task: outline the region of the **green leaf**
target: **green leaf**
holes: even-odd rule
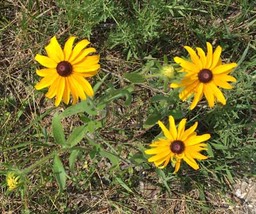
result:
[[[133,72],[135,73],[126,73],[124,76],[124,78],[128,79],[130,82],[135,83],[141,83],[145,82],[145,79],[141,74],[137,73]]]
[[[228,148],[228,147],[221,144],[214,143],[210,143],[215,149],[220,150],[227,150]]]
[[[168,183],[167,182],[168,180],[163,170],[162,170],[158,168],[157,167],[156,172],[161,179],[168,192],[171,193],[171,190]]]
[[[172,109],[174,110],[170,110],[168,113],[168,116],[171,115],[176,119],[182,119],[184,117],[183,112],[182,110],[176,109]]]
[[[139,152],[135,154],[130,158],[131,162],[137,165],[140,165],[144,162],[146,162],[146,159],[142,152]]]
[[[75,127],[72,132],[69,136],[67,140],[67,145],[71,147],[72,147],[78,144],[83,138],[86,132],[87,128],[87,126],[86,125],[82,125],[84,126]]]
[[[119,98],[124,97],[126,98],[125,103],[126,106],[131,104],[132,99],[132,95],[131,94],[134,89],[132,88],[134,87],[127,87],[123,89],[112,90],[111,89],[108,93],[107,99],[105,96],[102,101],[99,102],[99,106],[100,105],[112,102],[114,100]]]
[[[145,122],[146,123],[142,126],[145,128],[148,128],[156,124],[156,122],[162,118],[162,116],[160,112],[156,111],[155,111],[151,114],[150,114]]]
[[[90,133],[92,133],[96,131],[94,130],[98,130],[97,129],[102,127],[101,121],[91,121],[87,123],[87,128]]]
[[[156,95],[151,98],[151,102],[165,101],[168,101],[169,98],[163,95]]]
[[[64,110],[60,115],[61,119],[62,118],[70,116],[80,113],[85,112],[89,114],[90,115],[97,115],[96,109],[94,108],[92,104],[89,103],[89,99],[82,101],[79,103],[71,106]]]
[[[72,151],[69,157],[69,167],[72,172],[74,170],[74,166],[78,156],[80,152],[80,150],[76,149]]]
[[[232,175],[229,169],[226,168],[226,172],[228,180],[232,183],[234,183],[234,180]]]
[[[100,146],[99,145],[97,146],[92,146],[94,147],[90,150],[89,155],[91,159],[94,159],[97,154],[98,154],[100,150]]]
[[[53,116],[52,123],[53,136],[57,144],[61,145],[65,145],[66,144],[64,132],[59,115],[56,114]]]
[[[214,154],[211,146],[208,142],[207,147],[207,152],[209,155],[209,157],[214,157]]]
[[[93,89],[95,93],[96,95],[96,93],[100,87],[105,81],[106,79],[109,75],[110,74],[106,74],[103,78],[94,85]]]
[[[53,163],[53,173],[54,173],[58,184],[60,189],[60,191],[64,190],[66,186],[66,173],[63,165],[58,155],[55,155]]]
[[[129,192],[132,193],[133,193],[132,189],[126,184],[124,182],[121,178],[117,177],[116,178],[117,182],[125,189]]]
[[[119,166],[119,158],[116,156],[106,151],[102,150],[101,149],[99,153],[102,157],[106,157],[111,162],[112,166]]]

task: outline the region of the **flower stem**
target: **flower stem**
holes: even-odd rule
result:
[[[22,171],[23,174],[27,174],[28,173],[40,165],[41,165],[46,162],[50,159],[57,153],[59,153],[58,151],[54,150],[54,151],[50,153],[44,157],[40,159],[33,164],[26,168]]]

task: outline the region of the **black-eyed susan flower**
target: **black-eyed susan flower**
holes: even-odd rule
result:
[[[35,58],[36,61],[46,68],[36,70],[36,73],[43,78],[40,82],[36,84],[35,88],[38,90],[49,87],[48,91],[45,96],[51,99],[51,98],[55,97],[55,106],[58,106],[62,99],[64,103],[68,104],[70,100],[70,93],[72,96],[72,103],[75,104],[79,99],[84,100],[88,96],[93,96],[94,94],[93,90],[89,82],[85,78],[94,76],[98,71],[100,67],[99,63],[99,55],[91,55],[96,52],[96,49],[91,47],[85,48],[91,43],[87,40],[81,40],[73,47],[74,42],[77,37],[71,36],[66,42],[63,49],[62,49],[55,36],[50,40],[49,46],[48,44],[45,48],[47,56],[37,54]]]
[[[169,129],[167,129],[165,125],[159,120],[158,123],[163,132],[165,138],[161,138],[155,141],[150,145],[150,149],[145,150],[145,154],[152,155],[148,160],[149,162],[153,162],[157,168],[163,168],[167,166],[167,164],[171,161],[175,168],[174,172],[176,173],[180,168],[181,162],[183,160],[195,170],[199,169],[199,166],[195,160],[202,160],[207,159],[207,156],[201,154],[200,152],[203,150],[207,150],[207,144],[202,142],[209,140],[210,138],[210,134],[197,135],[195,131],[197,127],[198,123],[197,122],[192,126],[185,131],[186,119],[182,119],[177,128],[176,129],[174,118],[171,116],[169,116]]]
[[[13,190],[17,188],[19,186],[20,182],[20,177],[18,176],[13,172],[8,172],[6,176],[6,181],[8,188],[8,190],[12,191]]]
[[[223,94],[219,88],[230,89],[233,87],[227,81],[233,82],[237,82],[235,78],[229,74],[238,64],[234,63],[223,64],[220,57],[222,49],[219,45],[214,52],[211,44],[207,42],[207,54],[200,48],[196,48],[197,52],[192,49],[191,47],[187,46],[184,47],[188,52],[192,61],[185,60],[179,57],[175,57],[174,61],[182,67],[181,71],[186,73],[184,77],[180,83],[172,83],[170,86],[173,88],[177,88],[181,86],[182,90],[179,95],[180,99],[184,101],[190,97],[190,96],[194,96],[193,100],[190,106],[191,111],[195,107],[204,95],[208,103],[209,107],[213,107],[215,102],[215,101],[219,102],[224,105],[226,104],[226,100]]]

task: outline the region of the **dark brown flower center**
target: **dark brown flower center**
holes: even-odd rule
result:
[[[176,140],[172,142],[170,146],[171,151],[176,154],[180,154],[185,150],[185,146],[183,142],[179,140]]]
[[[69,62],[65,61],[60,61],[62,62],[58,63],[57,67],[57,71],[59,75],[65,77],[69,76],[72,72],[72,66]]]
[[[213,77],[212,71],[208,69],[202,69],[198,74],[198,78],[200,82],[205,83],[207,83],[211,81]]]

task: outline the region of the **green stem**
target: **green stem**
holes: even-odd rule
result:
[[[27,174],[28,173],[40,165],[41,165],[46,162],[50,159],[57,153],[59,153],[59,152],[55,150],[56,151],[54,151],[50,153],[44,157],[37,161],[33,164],[26,168],[22,171],[23,174]]]
[[[152,74],[148,75],[143,76],[147,79],[151,78],[158,77],[161,75],[159,74]]]

